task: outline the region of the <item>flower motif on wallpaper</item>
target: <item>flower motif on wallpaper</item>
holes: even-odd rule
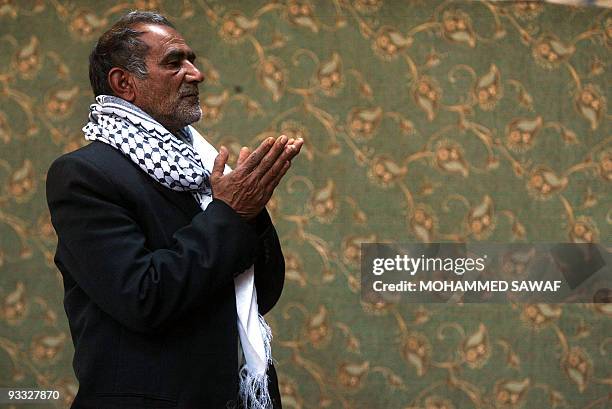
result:
[[[221,94],[209,94],[204,97],[201,102],[202,115],[202,119],[212,124],[216,123],[222,119],[222,114],[223,108],[229,99],[229,95],[228,91],[224,90]]]
[[[362,385],[363,377],[364,379],[370,369],[370,365],[368,361],[366,361],[359,363],[343,363],[339,366],[338,371],[337,377],[340,385],[350,389],[359,389]]]
[[[288,281],[292,281],[296,283],[301,287],[305,287],[307,283],[306,274],[304,270],[303,263],[300,257],[297,253],[290,251],[284,252],[285,266],[285,276]]]
[[[551,70],[559,66],[561,63],[569,60],[576,50],[574,45],[566,45],[554,35],[550,34],[541,37],[533,43],[533,47],[532,54],[537,64],[546,69]]]
[[[588,84],[582,88],[579,88],[576,93],[574,98],[574,102],[576,109],[583,117],[589,121],[592,130],[596,130],[606,114],[606,108],[607,106],[606,99],[602,94],[597,86],[592,84]]]
[[[511,121],[506,127],[505,133],[506,137],[506,144],[509,149],[516,152],[524,152],[532,148],[535,142],[535,138],[537,134],[541,129],[543,124],[543,118],[538,115],[535,119],[517,118]]]
[[[530,384],[530,378],[526,378],[522,381],[514,380],[503,380],[497,381],[494,387],[495,407],[498,409],[515,409],[521,407],[529,390]]]
[[[29,309],[29,304],[27,301],[25,287],[22,281],[18,281],[15,286],[15,289],[3,298],[0,313],[0,318],[10,325],[18,325],[26,316]]]
[[[483,366],[491,355],[491,348],[487,329],[485,325],[481,323],[478,328],[478,330],[464,339],[459,350],[460,355],[470,368],[479,368]]]
[[[40,42],[36,36],[31,36],[29,42],[25,45],[19,47],[13,58],[12,63],[14,67],[24,79],[31,79],[38,73],[42,66],[42,56],[40,50]]]
[[[73,15],[69,24],[69,28],[76,38],[82,41],[88,41],[94,38],[100,30],[109,26],[109,20],[105,17],[100,17],[91,11],[87,10],[77,10]]]
[[[328,179],[325,186],[313,192],[312,196],[309,202],[309,207],[319,222],[324,223],[330,223],[338,212],[338,209],[335,190],[335,184],[332,179]]]
[[[347,117],[347,128],[351,136],[361,141],[365,141],[369,140],[374,136],[383,116],[383,111],[381,107],[376,107],[372,108],[352,108]]]
[[[246,35],[256,30],[259,24],[258,19],[249,19],[244,14],[239,11],[231,11],[224,15],[223,19],[220,25],[219,32],[220,37],[226,42],[236,44],[242,42],[245,38]]]
[[[301,0],[289,0],[286,7],[285,17],[291,24],[309,29],[316,34],[319,30],[319,24],[314,14],[314,5],[309,2]]]
[[[599,233],[597,228],[593,220],[587,217],[583,216],[579,216],[572,224],[571,222],[568,231],[568,237],[571,242],[576,243],[590,243],[599,241]]]
[[[426,336],[417,332],[412,332],[405,335],[401,347],[401,352],[402,356],[407,363],[415,368],[417,376],[422,377],[427,371],[430,363],[432,348]]]
[[[427,205],[419,204],[413,212],[409,214],[408,223],[411,230],[418,240],[424,242],[432,242],[434,239],[438,224],[437,218],[433,212]]]
[[[476,37],[472,25],[470,16],[466,13],[458,9],[454,10],[445,10],[442,16],[442,36],[451,42],[465,44],[473,48],[476,44]]]
[[[374,37],[374,40],[372,44],[372,48],[375,53],[384,60],[390,61],[398,57],[397,55],[412,45],[414,39],[405,36],[395,28],[388,26],[382,26],[377,32]]]
[[[572,347],[563,357],[561,361],[561,365],[568,378],[577,386],[579,392],[583,393],[587,387],[592,376],[593,368],[592,360],[584,349],[577,347]]]
[[[539,303],[537,304],[527,304],[522,307],[521,319],[531,328],[538,330],[549,324],[558,320],[562,313],[562,309],[560,305],[556,304],[551,304]]]
[[[381,187],[386,188],[390,187],[397,181],[402,179],[408,173],[408,167],[399,165],[389,157],[385,155],[379,155],[372,160],[368,173],[368,177],[376,184]]]
[[[568,184],[568,178],[565,176],[559,176],[547,166],[540,165],[534,168],[528,177],[527,188],[528,193],[537,200],[548,200],[555,194],[560,192],[566,188]]]
[[[36,189],[37,183],[33,166],[32,161],[28,159],[25,159],[21,166],[16,169],[10,174],[7,185],[7,192],[11,195],[12,199],[20,203],[28,200]]]
[[[473,237],[477,240],[482,240],[490,236],[495,227],[496,219],[494,211],[493,200],[489,195],[485,195],[481,203],[476,205],[470,209],[466,217],[466,227]]]
[[[503,88],[501,82],[500,74],[499,70],[495,64],[492,64],[488,72],[480,78],[479,78],[474,87],[473,91],[473,95],[481,109],[485,111],[489,111],[493,110],[503,95]]]
[[[329,341],[331,337],[331,331],[329,325],[328,312],[324,305],[319,305],[318,311],[309,317],[306,326],[306,335],[312,346],[316,348],[320,348],[326,345]]]
[[[64,347],[67,337],[65,333],[60,333],[56,335],[41,334],[33,337],[30,348],[30,354],[32,361],[41,364],[49,364],[58,360],[60,354]]]
[[[436,145],[434,152],[434,166],[441,170],[446,172],[459,174],[464,177],[467,177],[469,173],[469,165],[465,159],[465,155],[462,147],[457,142],[446,139],[438,142]]]
[[[282,96],[286,86],[287,72],[282,61],[276,57],[270,56],[260,62],[257,67],[257,76],[258,80],[261,84],[272,96],[273,101],[278,101]]]
[[[48,117],[55,121],[64,119],[72,113],[76,100],[79,96],[80,90],[78,86],[74,85],[73,87],[54,90],[48,92],[45,96],[45,109]]]
[[[330,60],[322,62],[317,72],[317,81],[319,86],[323,93],[329,96],[334,96],[343,85],[342,66],[342,61],[339,53],[333,52]]]
[[[421,76],[412,84],[411,91],[413,98],[418,107],[426,113],[428,121],[433,121],[439,108],[441,97],[442,99],[442,90],[435,79],[427,76]]]

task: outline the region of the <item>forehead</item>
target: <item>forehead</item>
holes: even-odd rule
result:
[[[148,45],[149,49],[148,57],[153,58],[162,58],[168,51],[172,50],[191,51],[191,48],[186,43],[185,39],[174,29],[170,27],[162,25],[144,24],[135,27],[137,30],[145,32],[139,38]]]

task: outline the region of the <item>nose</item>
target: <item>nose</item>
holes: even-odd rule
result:
[[[202,72],[192,63],[188,61],[185,62],[189,65],[188,73],[187,71],[186,76],[186,78],[188,82],[194,82],[199,83],[203,82],[205,78]]]

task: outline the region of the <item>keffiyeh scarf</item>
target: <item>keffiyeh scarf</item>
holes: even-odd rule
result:
[[[184,141],[176,137],[146,113],[134,105],[122,99],[112,96],[100,95],[90,107],[89,121],[83,129],[86,140],[104,142],[117,149],[125,155],[156,181],[166,187],[174,190],[191,192],[204,211],[212,199],[212,192],[210,182],[210,175],[217,152],[193,127],[187,126],[179,132]],[[240,385],[239,393],[245,409],[268,409],[272,407],[268,386],[267,368],[272,359],[270,343],[272,336],[270,328],[258,311],[257,298],[254,281],[254,265],[234,279],[238,322],[239,339],[246,363],[239,370]],[[226,165],[224,174],[232,170]]]

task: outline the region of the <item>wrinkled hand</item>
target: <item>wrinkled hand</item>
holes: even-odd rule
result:
[[[288,140],[284,134],[275,140],[271,136],[263,141],[259,147],[252,152],[244,146],[240,151],[236,168],[223,176],[223,171],[229,156],[228,150],[222,146],[215,160],[210,179],[213,198],[221,200],[227,204],[246,220],[250,221],[256,217],[270,199],[274,190],[291,165],[291,161],[300,151],[303,142],[301,138]]]

